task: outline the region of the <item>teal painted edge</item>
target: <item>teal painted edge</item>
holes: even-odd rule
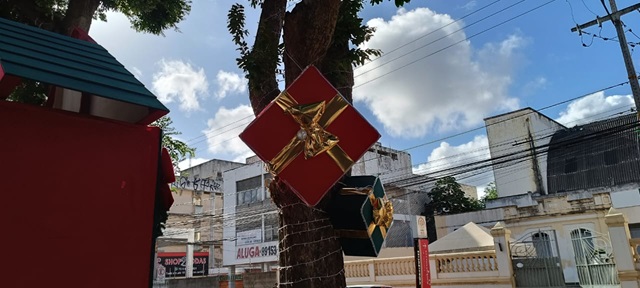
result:
[[[36,69],[13,64],[1,59],[0,60],[6,73],[20,77],[42,82],[65,88],[88,93],[111,99],[139,105],[151,108],[166,111],[170,110],[165,106],[155,97],[131,93],[124,93],[127,92],[109,85],[104,85],[93,83],[88,83],[80,79],[71,78],[64,75],[51,73],[44,71],[33,71]]]
[[[25,32],[32,36],[40,39],[44,41],[48,41],[55,42],[59,45],[71,45],[70,47],[92,53],[105,53],[110,56],[106,49],[100,45],[86,41],[59,34],[49,31],[13,21],[4,18],[0,18],[0,27],[6,28],[18,32]]]
[[[11,30],[4,30],[0,29],[0,42],[8,45],[11,44],[18,46],[22,46],[24,48],[39,51],[53,51],[68,54],[76,59],[80,59],[90,61],[97,65],[120,71],[123,70],[127,70],[121,64],[105,51],[105,53],[98,54],[92,53],[66,45],[55,45],[45,40],[37,41],[33,38],[30,38]],[[5,46],[0,46],[0,48],[7,50]],[[62,55],[57,55],[55,56],[59,57]]]
[[[103,47],[97,44],[81,40],[0,18],[0,35],[8,37],[0,37],[0,56],[6,73],[70,89],[84,92],[107,98],[165,111],[170,111],[158,99]],[[33,59],[29,59],[29,52],[34,50],[47,56],[39,55]],[[23,46],[22,56],[16,55],[15,48]],[[4,44],[14,45],[14,49],[8,50]],[[61,54],[76,61],[68,60],[58,55],[51,54]],[[63,75],[57,75],[59,71],[63,71]],[[104,73],[105,69],[113,73]],[[10,42],[9,37],[13,38],[14,42]],[[17,57],[15,61],[10,60]],[[38,46],[43,48],[34,48]]]
[[[98,82],[108,81],[115,82],[119,82],[118,86],[127,90],[136,90],[143,85],[132,75],[126,74],[121,71],[116,71],[102,67],[93,65],[90,63],[70,60],[59,53],[60,56],[52,55],[54,51],[36,51],[20,46],[16,46],[9,44],[0,49],[0,58],[13,62],[17,64],[32,67],[38,67],[38,69],[45,69],[52,72],[63,73],[70,75],[76,75],[75,78],[85,78],[89,81]],[[102,81],[97,81],[101,78],[106,78]],[[140,89],[139,93],[146,93]],[[6,48],[13,48],[9,49],[2,51]]]

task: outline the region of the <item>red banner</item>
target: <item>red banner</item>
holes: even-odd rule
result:
[[[422,288],[431,288],[430,270],[429,255],[428,245],[429,243],[428,239],[418,239],[419,246],[419,250],[420,272],[420,283]]]

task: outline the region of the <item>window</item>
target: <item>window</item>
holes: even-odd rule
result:
[[[278,239],[278,229],[279,227],[278,214],[274,213],[266,213],[268,214],[263,214],[264,228],[264,233],[263,238],[265,242],[272,241],[277,241]]]
[[[237,205],[249,204],[258,202],[258,192],[260,192],[260,188],[256,188],[256,189],[247,190],[243,191],[238,191],[237,194]]]
[[[239,181],[236,182],[236,191],[243,191],[257,188],[261,187],[261,176],[258,176],[250,178]]]
[[[574,254],[577,265],[588,265],[593,255],[594,247],[592,232],[590,230],[582,228],[577,229],[570,232],[572,241],[572,245],[574,250]]]
[[[264,242],[277,241],[278,239],[278,227],[275,227],[271,225],[265,225],[264,236]]]
[[[539,232],[532,234],[532,241],[537,257],[541,258],[544,257],[553,257],[553,253],[552,251],[550,238],[548,234],[543,232]]]
[[[618,163],[618,159],[617,154],[615,150],[611,150],[609,151],[605,151],[603,154],[605,166],[613,165]]]
[[[566,159],[565,162],[564,173],[570,173],[577,172],[578,169],[577,160],[574,156],[573,158]]]
[[[628,226],[630,233],[631,238],[640,238],[640,223],[629,223]],[[640,256],[640,246],[636,247],[636,254],[637,252]]]
[[[631,237],[632,238],[640,238],[640,223],[629,223],[628,226],[630,231]]]

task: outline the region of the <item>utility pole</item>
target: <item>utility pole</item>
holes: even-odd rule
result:
[[[630,53],[622,23],[620,17],[625,14],[635,11],[640,8],[640,3],[628,7],[618,11],[615,0],[609,0],[611,8],[611,13],[604,17],[597,17],[596,19],[575,27],[571,29],[572,33],[578,31],[580,34],[582,29],[598,24],[599,25],[604,22],[608,21],[612,21],[616,29],[618,38],[627,72],[638,117],[640,120],[640,86],[638,82],[638,77],[636,73]]]

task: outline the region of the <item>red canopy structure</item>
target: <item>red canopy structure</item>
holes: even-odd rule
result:
[[[159,223],[172,201],[166,182],[173,174],[162,159],[161,130],[146,125],[169,112],[166,107],[102,47],[97,44],[68,37],[0,19],[0,129],[2,136],[0,143],[0,176],[3,181],[3,198],[0,202],[0,219],[4,233],[0,241],[4,249],[4,258],[12,261],[0,273],[7,287],[151,287],[154,242],[159,233]],[[44,108],[4,100],[24,78],[48,84],[50,105]]]

